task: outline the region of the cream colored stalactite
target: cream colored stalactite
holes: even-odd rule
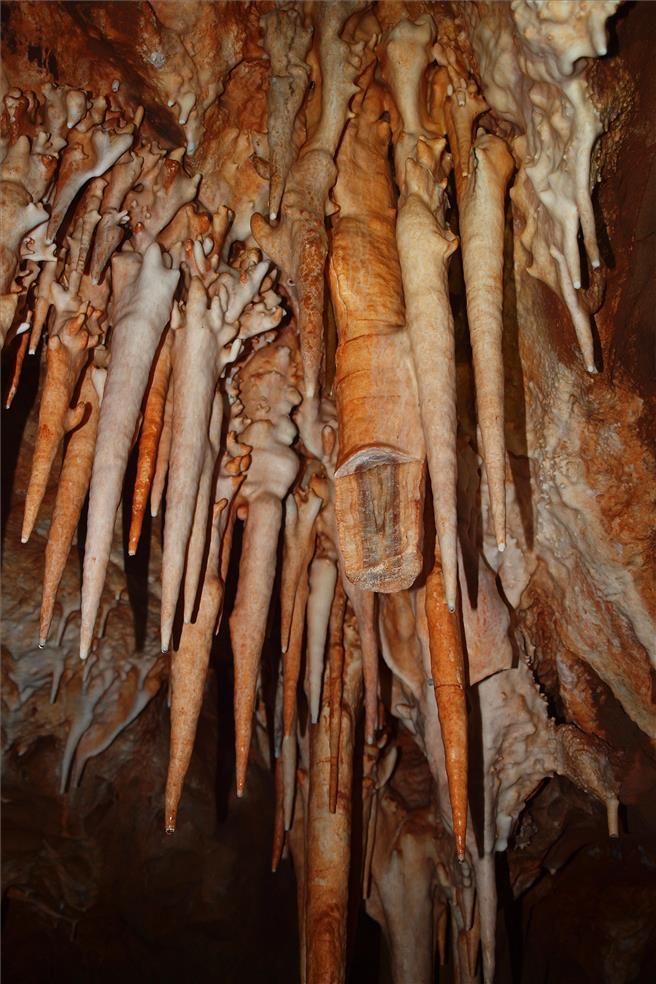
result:
[[[330,478],[315,476],[311,481],[311,485],[322,498],[322,509],[317,518],[315,551],[309,569],[309,591],[306,615],[307,638],[306,643],[306,666],[305,689],[310,711],[310,719],[313,724],[317,722],[320,710],[324,677],[324,662],[334,598],[339,574],[339,560],[334,530],[330,525],[330,513],[334,518],[334,492]]]
[[[469,172],[458,200],[461,244],[467,303],[467,311],[475,375],[477,415],[483,443],[483,453],[498,549],[505,549],[506,537],[505,446],[504,423],[503,305],[504,234],[506,188],[513,170],[513,160],[506,143],[500,138],[481,130],[472,148]]]
[[[100,417],[91,483],[88,525],[83,574],[80,652],[82,658],[87,658],[92,644],[94,627],[112,543],[116,512],[120,501],[123,478],[153,360],[163,332],[170,318],[173,296],[179,280],[179,272],[166,269],[159,245],[153,243],[142,257],[137,253],[120,253],[112,259],[112,276],[114,304],[111,359]]]
[[[169,763],[165,795],[165,828],[167,833],[173,833],[176,825],[177,812],[194,745],[208,671],[213,641],[220,628],[224,595],[234,523],[235,499],[249,463],[248,448],[238,443],[236,432],[230,430],[215,486],[208,543],[198,605],[194,620],[183,624],[179,641],[171,659],[171,733]],[[202,525],[202,542],[204,550],[207,534],[207,515]],[[217,391],[214,402],[222,401],[222,395]],[[218,443],[220,432],[210,436]],[[212,461],[212,479],[214,477],[215,456]],[[233,416],[229,425],[238,423]],[[213,420],[222,419],[220,412]]]
[[[240,566],[238,591],[230,623],[235,672],[234,699],[235,707],[236,757],[236,786],[238,797],[244,793],[261,652],[264,640],[269,606],[275,575],[275,563],[282,508],[278,494],[265,491],[249,500]],[[262,448],[255,446],[252,450],[255,463]],[[291,461],[289,471],[284,478],[284,484],[291,484],[288,476],[291,471]],[[245,440],[252,439],[252,434],[245,434]]]
[[[324,666],[324,659],[330,616],[337,578],[337,566],[334,558],[321,554],[317,551],[309,569],[309,592],[307,608],[307,646],[308,692],[311,724],[316,724],[319,717]]]
[[[235,662],[235,712],[237,793],[242,796],[245,784],[260,659],[275,574],[278,540],[282,516],[282,503],[298,473],[299,463],[296,453],[290,447],[296,436],[296,429],[288,414],[302,400],[292,381],[294,372],[293,355],[284,335],[273,344],[260,349],[239,373],[239,397],[249,422],[239,439],[251,449],[251,462],[237,501],[238,514],[245,519],[245,525],[236,600],[230,619],[230,630]]]
[[[283,654],[283,736],[282,743],[284,818],[285,829],[290,830],[294,800],[297,753],[297,688],[301,669],[303,637],[307,619],[306,693],[310,706],[321,701],[326,643],[329,625],[332,619],[335,594],[340,591],[337,579],[338,558],[334,514],[334,492],[331,480],[314,474],[309,480],[307,490],[302,486],[295,491],[290,512],[289,533],[286,529],[281,588],[281,631]],[[329,457],[326,464],[329,471],[331,466]]]
[[[335,408],[331,401],[324,400],[322,419],[314,421],[316,429],[321,430],[321,439],[316,436],[311,443],[322,446],[322,459],[325,475],[321,477],[316,476],[311,483],[322,499],[323,504],[317,519],[317,554],[336,564],[339,579],[356,616],[362,655],[365,698],[365,742],[373,743],[378,723],[378,670],[379,648],[375,610],[375,594],[352,583],[346,576],[344,558],[340,545],[336,512],[335,467],[338,450],[335,440]],[[317,668],[319,659],[323,660],[323,650],[320,657],[317,648]],[[302,405],[296,418],[297,423],[302,412]],[[309,438],[308,429],[304,428],[305,436]],[[318,667],[315,672],[315,681],[319,675]]]
[[[174,319],[175,336],[173,356],[173,410],[166,520],[162,569],[161,640],[163,652],[168,650],[183,573],[188,542],[191,533],[198,490],[206,454],[213,397],[220,376],[231,354],[225,347],[234,340],[239,325],[227,319],[228,299],[226,290],[210,298],[200,278],[194,276],[190,285],[183,315]]]
[[[404,191],[400,204],[396,232],[406,303],[406,316],[419,394],[419,403],[433,494],[433,506],[442,562],[446,599],[450,610],[455,610],[457,595],[457,513],[456,492],[457,478],[456,437],[457,429],[454,325],[448,291],[448,264],[458,242],[444,222],[443,188],[438,180],[444,140],[428,143],[422,140],[417,146],[417,160],[410,159],[405,164]]]
[[[310,484],[306,489],[302,484],[285,498],[285,517],[280,596],[281,618],[281,649],[284,656],[288,649],[296,595],[304,559],[312,542],[314,542],[315,522],[322,505],[322,500]]]
[[[195,605],[203,557],[212,481],[221,435],[223,400],[218,391],[212,396],[225,365],[238,355],[241,337],[251,337],[276,327],[282,315],[278,296],[269,287],[264,291],[265,299],[257,300],[265,283],[268,265],[256,250],[242,252],[239,270],[227,269],[216,278],[213,268],[218,262],[208,265],[198,240],[186,260],[206,281],[210,294],[219,289],[223,306],[214,353],[210,352],[199,336],[191,348],[191,337],[185,333],[189,327],[197,332],[189,318],[193,312],[189,305],[193,299],[190,293],[185,314],[187,324],[178,338],[181,343],[180,351],[174,352],[174,394],[167,521],[165,552],[162,604],[163,635],[170,632],[186,556],[184,590],[184,621],[190,622]],[[196,386],[197,379],[208,381],[204,389]],[[192,281],[198,294],[199,277],[195,275]],[[189,450],[192,446],[196,449],[191,458]],[[205,420],[211,403],[209,421]]]
[[[225,318],[236,319],[236,337],[230,349],[221,351],[215,367],[221,376],[222,367],[239,354],[242,339],[266,333],[277,327],[283,314],[279,297],[271,288],[264,289],[271,279],[271,274],[265,273],[269,264],[261,262],[259,251],[245,252],[242,256],[242,262],[238,270],[226,270],[218,279],[223,287],[227,304]],[[184,622],[191,621],[196,601],[204,554],[211,491],[221,444],[224,402],[222,383],[215,389],[203,464],[198,483],[193,522],[187,548],[184,587]],[[228,322],[223,327],[228,330]]]
[[[301,10],[291,5],[279,5],[262,17],[263,43],[271,64],[271,74],[267,99],[269,159],[270,167],[269,218],[271,222],[276,222],[288,174],[294,159],[294,129],[296,118],[304,99],[309,80],[309,67],[305,61],[312,35],[312,27],[302,24]]]
[[[193,520],[186,553],[183,593],[184,604],[183,613],[183,621],[186,625],[194,620],[199,589],[206,551],[208,519],[210,515],[211,497],[217,463],[219,461],[224,411],[224,394],[218,386],[213,397],[204,456],[193,514]]]
[[[193,749],[202,702],[214,635],[222,603],[224,586],[219,573],[223,518],[227,504],[224,498],[214,505],[206,568],[201,590],[198,612],[194,622],[183,626],[179,643],[171,657],[171,731],[168,770],[165,795],[165,829],[168,834],[175,832],[178,808]]]
[[[523,0],[514,0],[510,7],[491,6],[480,21],[473,11],[466,11],[472,25],[472,40],[486,100],[493,109],[519,129],[521,135],[514,140],[514,151],[520,163],[520,180],[512,197],[527,224],[522,239],[532,260],[527,271],[557,291],[569,310],[587,371],[596,372],[590,315],[580,295],[581,277],[578,235],[581,228],[587,257],[593,269],[600,264],[590,192],[590,161],[593,147],[602,129],[598,114],[591,101],[584,75],[585,59],[606,55],[605,22],[618,6],[617,0],[589,3],[533,4]]]
[[[457,582],[456,432],[455,347],[453,318],[450,307],[447,271],[450,258],[458,243],[444,222],[443,177],[449,167],[442,162],[443,140],[430,140],[425,72],[433,56],[434,22],[428,14],[413,22],[403,19],[385,34],[381,45],[381,69],[400,116],[400,125],[395,128],[394,152],[397,182],[401,190],[396,231],[406,309],[406,321],[411,345],[433,494],[434,513],[441,552],[447,602],[452,611],[456,605]]]
[[[444,110],[450,147],[453,155],[469,327],[475,373],[478,421],[481,431],[486,471],[498,549],[505,549],[505,471],[503,335],[503,285],[505,209],[506,188],[513,169],[513,159],[504,141],[482,130],[473,142],[473,132],[478,118],[487,108],[473,81],[462,78],[453,52],[437,44],[433,51],[449,79]]]

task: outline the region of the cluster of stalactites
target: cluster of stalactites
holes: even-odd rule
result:
[[[472,44],[485,98],[499,118],[512,124],[514,132],[511,143],[519,168],[510,197],[525,223],[520,239],[528,258],[528,272],[560,295],[570,314],[587,371],[596,372],[592,327],[593,301],[582,289],[588,279],[592,281],[601,264],[592,202],[591,156],[602,129],[600,116],[591,99],[584,71],[588,59],[607,54],[605,22],[616,10],[621,0],[569,0],[560,4],[514,0],[509,4],[491,4],[481,14],[475,5],[465,5],[464,14],[470,23]],[[589,277],[582,271],[579,233],[589,265]]]
[[[87,494],[89,503],[82,586],[80,652],[91,653],[126,471],[133,448],[137,457],[128,548],[136,553],[147,507],[157,517],[166,498],[161,584],[161,645],[171,652],[171,743],[165,807],[166,829],[172,832],[193,747],[214,638],[219,628],[236,523],[243,524],[237,590],[229,624],[233,652],[237,793],[244,791],[280,542],[280,667],[274,717],[277,799],[274,868],[285,849],[294,856],[301,906],[303,975],[310,982],[344,977],[354,762],[359,717],[364,716],[363,891],[393,944],[400,930],[389,901],[400,874],[386,870],[375,819],[394,827],[386,785],[396,760],[386,741],[390,715],[402,720],[426,756],[436,793],[431,821],[442,833],[430,836],[442,908],[450,910],[460,982],[472,979],[480,942],[486,980],[492,980],[496,902],[493,855],[542,777],[561,770],[615,810],[617,790],[602,751],[553,727],[529,672],[498,655],[498,641],[509,650],[507,611],[492,578],[481,572],[487,616],[461,599],[456,492],[458,470],[454,324],[448,289],[448,260],[461,247],[482,451],[497,548],[506,544],[502,353],[505,198],[516,160],[520,166],[513,197],[530,183],[552,220],[539,233],[574,291],[580,278],[571,264],[571,221],[563,222],[542,184],[570,181],[593,266],[598,261],[585,198],[594,125],[577,151],[587,158],[574,175],[558,167],[540,184],[549,136],[524,109],[508,112],[523,133],[511,145],[479,124],[490,103],[500,113],[485,19],[472,27],[487,102],[428,13],[415,20],[347,2],[315,5],[280,4],[261,18],[262,46],[272,67],[268,101],[268,216],[258,213],[252,198],[230,202],[246,231],[235,241],[232,208],[205,209],[201,176],[188,176],[183,149],[166,151],[143,136],[143,113],[65,86],[45,86],[41,97],[11,89],[4,98],[0,200],[7,237],[0,256],[2,331],[18,338],[11,403],[27,348],[33,354],[46,327],[46,366],[22,535],[25,543],[36,524],[54,463],[65,447],[46,550],[40,643],[46,645],[58,588]],[[513,3],[514,23],[533,59],[544,56],[548,79],[533,76],[529,56],[519,62],[524,96],[535,103],[537,82],[559,86],[590,120],[581,77],[573,76],[566,46],[532,27],[531,4]],[[477,842],[469,807],[466,681],[479,684],[486,741],[484,838]],[[532,766],[520,777],[504,704],[527,721]],[[436,552],[425,565],[424,492],[427,471],[432,489]],[[327,393],[326,308],[337,326],[333,398]],[[453,169],[460,240],[446,222],[446,184]],[[388,707],[379,688],[379,647],[395,681]],[[398,980],[424,980],[427,966],[406,966]],[[179,105],[185,122],[196,102],[188,92]],[[601,16],[588,11],[585,24],[597,34]],[[242,160],[226,158],[232,184]]]

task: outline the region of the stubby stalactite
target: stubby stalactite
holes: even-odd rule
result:
[[[615,324],[631,274],[608,261],[621,210],[608,202],[607,175],[620,167],[633,95],[620,53],[607,56],[607,21],[622,9],[619,0],[416,2],[351,0],[227,3],[7,4],[7,48],[0,88],[0,335],[8,383],[2,402],[22,436],[6,541],[39,570],[33,648],[20,657],[8,647],[7,743],[19,756],[52,728],[62,744],[58,796],[73,799],[88,763],[107,755],[169,696],[168,762],[157,782],[167,846],[193,830],[199,744],[207,740],[208,696],[221,666],[221,742],[233,745],[235,803],[259,795],[254,760],[270,774],[273,800],[271,868],[279,873],[291,858],[296,882],[300,982],[346,982],[364,911],[381,927],[394,984],[499,981],[499,854],[516,848],[555,788],[614,838],[656,770],[651,682],[655,617],[644,516],[655,465],[645,434],[649,386],[636,367],[608,374]],[[32,50],[68,24],[77,55],[93,40],[94,73],[52,41],[52,57],[37,63]],[[541,843],[552,860],[570,833],[554,804]],[[540,876],[519,859],[503,892],[520,897]],[[46,692],[50,710],[21,737],[27,702]],[[21,615],[12,600],[6,617],[18,638]],[[649,236],[641,215],[632,250]],[[622,106],[614,104],[613,71],[619,72]]]

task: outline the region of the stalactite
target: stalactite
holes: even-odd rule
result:
[[[96,341],[86,328],[86,311],[70,317],[71,308],[66,293],[61,291],[57,314],[63,322],[49,338],[47,352],[47,370],[39,414],[39,425],[26,501],[21,540],[25,543],[30,537],[46,488],[51,468],[64,435],[80,423],[84,407],[81,403],[72,411],[69,406],[81,371],[88,356],[88,351]],[[77,305],[73,302],[73,310]]]
[[[171,669],[171,730],[169,764],[165,795],[165,826],[167,833],[175,832],[177,811],[193,748],[198,719],[200,714],[212,643],[221,609],[223,586],[219,573],[219,564],[222,534],[225,523],[223,516],[228,502],[222,498],[214,507],[206,572],[202,587],[198,614],[195,623],[184,625],[179,645],[173,653]]]
[[[355,723],[362,692],[362,665],[355,625],[345,626],[344,686],[342,700],[339,753],[340,792],[334,813],[330,809],[329,796],[331,759],[330,752],[330,708],[328,699],[324,699],[318,724],[313,733],[311,742],[307,834],[307,886],[305,928],[307,961],[306,978],[308,984],[344,981],[346,969],[346,931],[350,859],[351,807],[350,787],[352,783]]]
[[[424,444],[405,322],[400,272],[394,236],[395,213],[392,185],[387,163],[389,125],[380,116],[385,112],[380,89],[372,85],[358,108],[358,115],[349,124],[338,155],[339,176],[334,195],[339,208],[332,233],[330,267],[331,293],[339,335],[336,357],[336,392],[340,431],[340,449],[335,476],[337,520],[346,576],[369,590],[393,591],[413,583],[421,567],[420,547],[423,498]]]
[[[251,463],[239,496],[238,509],[244,511],[245,527],[237,595],[230,622],[232,644],[235,657],[235,719],[238,795],[244,790],[252,727],[252,719],[260,660],[273,584],[283,501],[298,471],[298,458],[290,446],[297,432],[288,415],[302,397],[286,374],[293,370],[292,351],[280,341],[285,337],[281,335],[277,344],[260,349],[240,373],[240,399],[249,422],[241,434],[242,442],[251,448]]]
[[[137,474],[133,496],[131,521],[129,533],[128,551],[131,556],[136,554],[147,503],[156,467],[158,449],[164,424],[166,400],[171,372],[171,352],[173,341],[173,334],[168,330],[164,335],[153,366],[152,375],[145,404],[139,447],[139,455],[137,465]]]
[[[80,391],[80,402],[85,408],[85,415],[80,425],[73,430],[69,438],[59,479],[56,501],[49,532],[46,550],[44,580],[39,635],[39,644],[44,645],[48,637],[57,591],[89,488],[95,448],[100,408],[104,391],[107,371],[101,364],[97,366],[92,363],[86,367]]]
[[[303,25],[299,11],[290,6],[281,6],[271,11],[262,18],[264,36],[264,46],[271,61],[271,76],[267,100],[268,116],[268,137],[270,156],[270,169],[269,218],[273,223],[277,218],[289,171],[294,159],[293,146],[294,123],[303,101],[308,82],[309,68],[304,60],[307,54],[312,34],[312,27]]]
[[[441,731],[445,750],[446,768],[453,822],[456,850],[459,860],[465,860],[465,851],[468,801],[468,731],[465,692],[465,657],[463,649],[457,615],[446,610],[440,596],[440,569],[437,563],[427,582],[426,589],[426,615],[428,624],[433,686],[437,703]]]
[[[99,422],[91,483],[87,540],[85,549],[80,647],[81,658],[86,658],[89,653],[112,540],[116,512],[120,501],[122,481],[152,361],[169,318],[172,298],[179,279],[179,272],[166,269],[159,245],[152,243],[142,258],[136,253],[119,253],[112,261],[112,278],[115,294],[111,357]]]
[[[61,792],[138,716],[169,674],[171,733],[164,806],[166,832],[174,833],[191,758],[230,571],[238,568],[233,604],[226,611],[234,670],[236,793],[245,792],[252,739],[276,773],[272,870],[291,853],[298,886],[301,981],[345,981],[350,893],[356,884],[389,943],[391,974],[397,984],[428,984],[449,951],[458,984],[494,975],[497,909],[495,853],[505,849],[526,804],[546,777],[563,775],[605,808],[610,836],[619,836],[619,783],[606,744],[573,723],[555,724],[538,685],[540,655],[514,610],[539,563],[541,527],[530,544],[521,481],[506,484],[505,409],[504,323],[508,323],[506,193],[510,184],[517,265],[555,290],[568,308],[587,369],[595,371],[594,336],[578,234],[591,272],[601,267],[591,200],[592,154],[604,117],[590,96],[585,64],[605,52],[605,21],[618,4],[471,3],[456,5],[386,3],[168,4],[157,1],[138,7],[139,38],[113,62],[101,52],[117,43],[98,26],[99,66],[92,90],[40,81],[34,93],[2,84],[0,128],[0,332],[13,360],[5,406],[16,404],[26,352],[43,351],[45,365],[21,539],[41,531],[58,454],[64,452],[46,546],[39,633],[53,702],[73,676],[52,653],[79,610],[66,603],[57,630],[51,630],[69,555],[89,493],[81,595],[79,672],[61,764]],[[114,613],[127,595],[110,559],[131,450],[137,460],[127,546],[132,557],[146,533],[147,504],[163,539],[161,571],[148,570],[151,585],[161,581],[161,650],[116,668],[109,641]],[[267,734],[268,639],[278,651],[272,733]],[[10,676],[21,700],[41,683],[37,661]],[[465,288],[448,266],[460,245]],[[97,23],[112,24],[112,3]],[[464,301],[472,352],[464,338]],[[145,87],[136,106],[135,78]]]
[[[253,234],[286,277],[298,323],[304,374],[304,394],[309,401],[317,394],[323,351],[323,321],[324,269],[328,248],[323,219],[329,210],[328,196],[337,176],[334,158],[346,122],[349,99],[358,91],[353,81],[359,71],[362,45],[351,47],[339,37],[344,24],[354,7],[352,3],[318,4],[314,9],[319,46],[321,112],[317,126],[311,130],[288,177],[278,226],[271,228],[260,215],[255,215],[252,222]]]

